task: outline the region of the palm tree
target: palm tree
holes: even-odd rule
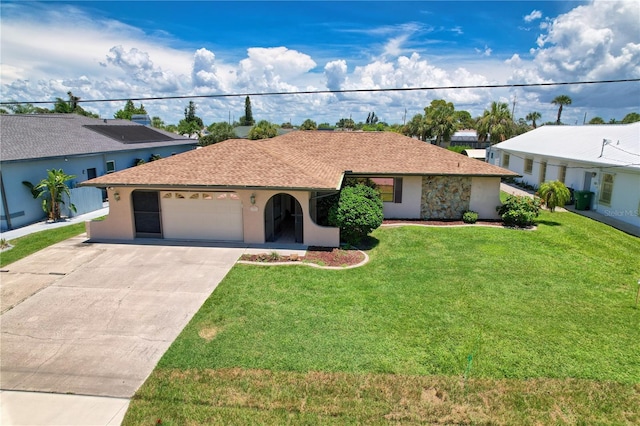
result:
[[[538,112],[534,111],[526,115],[526,120],[532,122],[532,125],[534,129],[537,128],[536,120],[538,120],[541,118],[541,114]]]
[[[483,142],[488,139],[493,143],[501,142],[513,136],[515,130],[515,126],[507,103],[496,102],[494,101],[491,105],[490,109],[484,111],[483,116],[478,119],[477,127],[478,139]]]
[[[433,100],[430,106],[425,108],[425,113],[424,117],[427,135],[428,138],[435,138],[436,145],[441,146],[445,143],[449,143],[453,134],[456,130],[455,110],[454,106],[451,102],[447,102],[443,100]]]
[[[561,124],[561,115],[563,108],[564,105],[571,105],[572,101],[572,100],[569,96],[565,95],[559,95],[551,101],[552,104],[559,105],[556,124],[559,125]]]
[[[47,213],[50,220],[57,220],[61,218],[61,212],[60,205],[65,204],[63,196],[71,197],[70,190],[66,182],[77,177],[74,175],[68,175],[61,169],[47,170],[47,177],[35,186],[34,189],[39,192],[39,197],[43,198],[42,206],[44,211]],[[69,207],[71,211],[75,212],[76,208],[74,204],[70,203]]]
[[[553,212],[557,206],[564,206],[571,198],[570,192],[563,182],[557,181],[549,181],[542,183],[538,191],[539,196],[544,200],[545,204],[550,211]]]

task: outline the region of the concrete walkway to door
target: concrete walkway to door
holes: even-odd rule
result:
[[[88,243],[84,234],[54,245],[5,267],[0,274],[2,301],[0,364],[0,400],[3,424],[119,424],[130,398],[149,375],[165,351],[243,253],[252,251],[244,247],[215,247],[203,244],[149,242],[120,244]]]

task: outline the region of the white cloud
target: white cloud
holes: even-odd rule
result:
[[[394,57],[398,56],[402,54],[404,50],[402,46],[407,40],[409,36],[408,34],[405,34],[392,38],[385,44],[384,48],[383,55],[394,56]]]
[[[537,46],[531,50],[532,60],[524,60],[515,56],[506,62],[513,67],[510,82],[525,83],[583,81],[635,78],[640,78],[640,34],[637,29],[640,12],[640,3],[633,1],[595,1],[589,4],[580,6],[545,23],[544,32],[538,37]],[[565,88],[538,88],[529,90],[537,94],[541,102],[545,104],[560,92],[569,94],[573,99],[571,110],[582,113],[580,108],[620,108],[637,107],[640,94],[637,83],[627,84],[591,85],[573,86]]]
[[[345,60],[336,60],[327,63],[324,68],[325,78],[326,76],[326,85],[328,89],[333,90],[338,90],[342,89],[347,77],[347,64]]]
[[[221,82],[217,75],[218,70],[215,61],[215,54],[205,48],[201,48],[196,51],[194,55],[193,66],[191,75],[194,88],[205,87],[214,90],[219,90],[221,87]]]
[[[529,23],[535,20],[543,18],[542,17],[542,12],[538,10],[534,10],[529,14],[527,15],[523,18],[525,22]]]
[[[357,52],[356,59],[326,55],[321,60],[302,48],[274,47],[251,47],[246,50],[246,56],[229,61],[226,52],[200,46],[175,48],[179,43],[165,36],[151,35],[123,23],[94,17],[73,6],[38,4],[28,8],[18,4],[3,5],[1,78],[3,98],[46,100],[64,97],[69,90],[83,99],[91,99],[258,92],[330,89],[397,88],[480,85],[511,82],[532,83],[640,77],[640,43],[637,27],[640,6],[635,2],[597,1],[576,8],[555,18],[542,18],[541,12],[534,10],[523,19],[528,22],[540,20],[538,43],[527,53],[514,54],[506,61],[498,59],[488,44],[476,49],[476,55],[465,53],[436,55],[424,46],[440,43],[427,33],[463,34],[462,28],[455,26],[434,28],[418,22],[345,31],[371,36],[375,39]],[[539,110],[545,118],[555,108],[548,103],[561,90],[554,87],[546,89],[481,89],[271,96],[252,96],[254,116],[278,122],[290,119],[295,123],[307,118],[332,123],[351,114],[356,121],[364,120],[372,109],[385,121],[399,122],[407,107],[409,116],[420,111],[434,99],[445,99],[477,116],[493,100],[509,100],[517,93],[518,103],[516,111]],[[636,82],[634,86],[614,85],[565,88],[574,101],[566,113],[568,119],[590,105],[609,105],[637,109],[639,96]],[[199,115],[208,123],[242,115],[244,97],[196,100]],[[168,124],[179,120],[188,101],[167,100],[144,103],[151,115],[160,115]],[[123,106],[123,102],[82,105],[108,118]]]
[[[480,49],[476,48],[474,49],[476,53],[489,57],[492,54],[493,50],[486,45],[485,44],[484,49]]]

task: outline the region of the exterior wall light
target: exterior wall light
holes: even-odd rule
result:
[[[252,205],[255,205],[256,199],[255,193],[254,195],[253,193],[250,197],[250,201]]]
[[[118,191],[117,191],[112,195],[114,195],[114,199],[117,201],[121,200],[120,199],[120,195]]]

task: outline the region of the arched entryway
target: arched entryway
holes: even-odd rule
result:
[[[279,193],[270,198],[265,207],[264,219],[265,223],[265,242],[291,243],[303,243],[303,212],[300,204],[293,196],[283,193]]]

